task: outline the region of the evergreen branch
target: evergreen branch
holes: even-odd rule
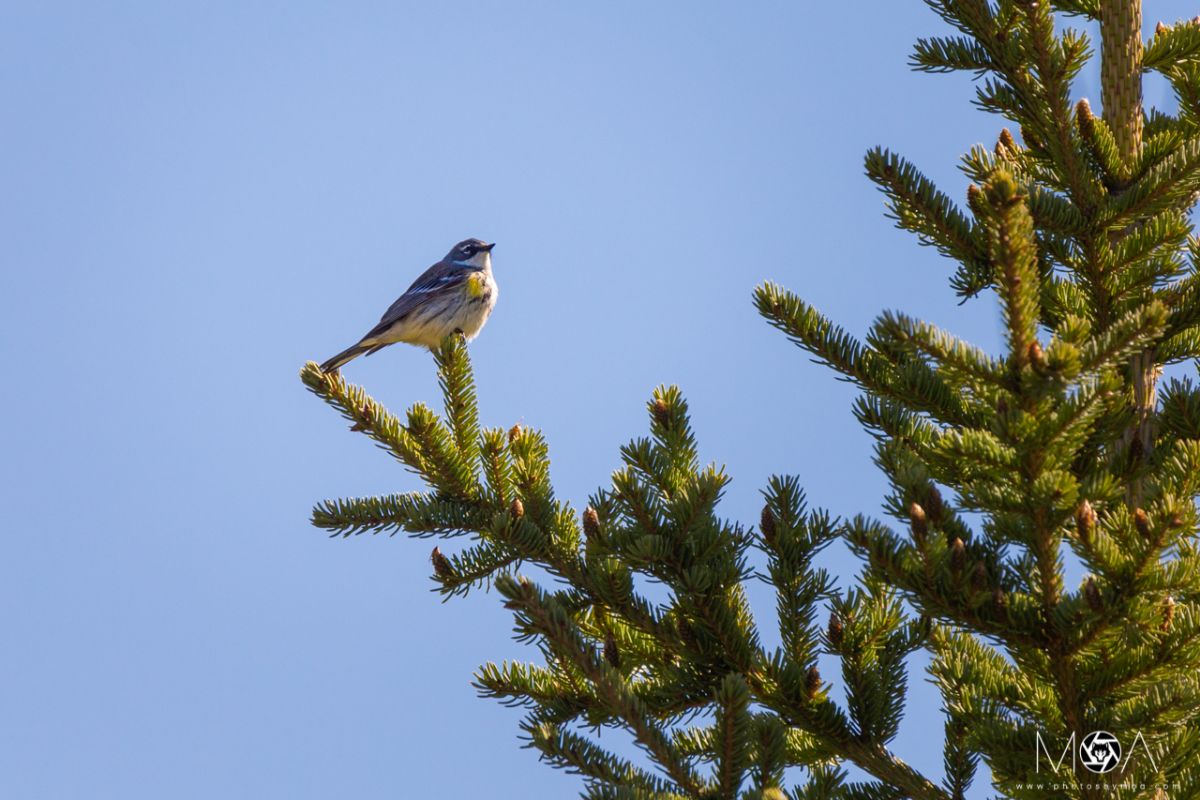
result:
[[[595,696],[574,686],[550,669],[517,662],[504,662],[498,665],[488,661],[476,671],[473,683],[480,697],[496,699],[509,706],[540,707],[543,718],[548,713],[558,717],[569,719],[596,703]]]
[[[981,74],[993,68],[993,64],[987,50],[976,41],[965,37],[936,37],[918,39],[909,63],[915,69],[928,72],[972,71]]]
[[[1079,459],[1079,452],[1086,446],[1088,437],[1093,435],[1104,414],[1118,412],[1122,406],[1119,380],[1108,372],[1103,377],[1085,384],[1060,405],[1056,413],[1048,415],[1046,422],[1039,430],[1041,440],[1047,452],[1047,467],[1064,466]]]
[[[819,645],[818,631],[815,622],[818,600],[832,594],[832,580],[823,570],[813,569],[813,558],[836,538],[837,531],[827,513],[807,513],[803,494],[795,477],[772,476],[764,493],[766,501],[761,520],[764,548],[768,555],[770,580],[776,591],[777,616],[783,648],[794,662],[808,666],[815,663]]]
[[[1010,362],[1017,370],[1030,362],[1030,347],[1036,342],[1038,321],[1040,317],[1040,287],[1036,244],[1033,231],[1033,222],[1023,196],[1009,173],[998,172],[983,192],[989,218],[989,254],[997,269],[998,289],[1001,296],[1010,352]]]
[[[841,656],[843,678],[846,685],[847,708],[861,740],[882,746],[895,736],[901,716],[907,675],[904,660],[919,642],[903,624],[900,606],[889,593],[872,586],[868,592],[852,591],[842,602],[835,602],[835,612],[844,620],[838,652]]]
[[[487,584],[503,571],[520,563],[522,553],[505,544],[485,541],[454,555],[442,557],[445,561],[435,560],[435,579],[439,585],[439,591],[444,597],[465,596],[471,588]]]
[[[1080,353],[1080,371],[1085,374],[1108,368],[1149,345],[1163,332],[1167,317],[1165,308],[1155,300],[1145,307],[1125,314],[1107,329],[1086,342]]]
[[[1018,120],[1022,118],[1023,104],[1021,93],[1012,86],[1005,80],[1000,78],[988,78],[976,87],[976,97],[975,104],[985,111],[1001,115],[1013,120]],[[1033,146],[1037,142],[1027,142]]]
[[[1133,657],[1114,664],[1104,665],[1105,669],[1093,677],[1088,688],[1091,697],[1106,697],[1122,693],[1126,698],[1142,693],[1158,682],[1186,672],[1189,664],[1194,663],[1200,654],[1200,621],[1191,615],[1177,615],[1178,619],[1171,622],[1171,628],[1152,639],[1148,646],[1141,647],[1132,653]],[[1156,621],[1160,630],[1163,623]]]
[[[937,573],[926,570],[913,548],[902,546],[896,536],[883,525],[860,516],[847,523],[846,534],[852,549],[867,558],[878,575],[900,590],[925,613],[935,618],[948,620],[964,627],[1001,640],[1011,645],[1039,648],[1044,646],[1040,625],[1032,624],[1008,602],[1012,599],[1002,585],[992,584],[971,593],[976,597],[1005,598],[1003,603],[987,603],[963,602],[962,595],[965,591],[939,569]],[[984,579],[990,581],[985,570]],[[949,571],[948,559],[945,568]]]
[[[1076,107],[1076,125],[1081,138],[1094,165],[1105,177],[1107,185],[1115,187],[1126,183],[1131,177],[1130,165],[1126,164],[1121,157],[1115,138],[1111,130],[1103,120],[1094,116],[1087,99],[1081,99]]]
[[[751,718],[748,712],[750,692],[743,678],[732,672],[725,678],[715,696],[716,716],[714,727],[715,739],[717,797],[723,800],[735,800],[746,770],[750,745]]]
[[[912,412],[896,402],[868,395],[857,398],[854,408],[855,417],[869,430],[876,433],[882,447],[888,447],[901,443],[915,455],[924,452],[934,444],[940,434],[939,429],[924,418]],[[894,470],[889,470],[881,456],[881,467],[894,476]]]
[[[691,635],[705,634],[719,645],[717,662],[721,669],[751,673],[765,660],[740,584],[721,585],[710,570],[696,569],[680,576],[675,583],[680,595],[677,604],[684,617],[692,623]]]
[[[1063,631],[1063,657],[1069,657],[1082,651],[1111,629],[1114,624],[1124,619],[1127,606],[1140,595],[1150,593],[1167,594],[1180,591],[1181,586],[1175,582],[1181,578],[1184,586],[1190,581],[1186,575],[1172,577],[1170,573],[1159,565],[1160,556],[1174,543],[1159,534],[1149,542],[1140,542],[1136,549],[1128,546],[1132,538],[1127,532],[1119,536],[1116,529],[1135,527],[1125,509],[1121,508],[1109,524],[1114,528],[1112,540],[1124,544],[1124,560],[1105,586],[1095,588],[1100,594],[1100,611],[1095,611],[1085,625],[1073,625]],[[1200,442],[1177,442],[1173,450],[1176,471],[1192,477],[1193,482],[1200,481]],[[1077,595],[1073,600],[1078,607],[1084,603]]]
[[[868,391],[908,403],[930,414],[940,421],[955,424],[970,424],[974,421],[959,397],[925,365],[909,361],[898,368],[876,351],[866,347],[796,296],[770,282],[756,288],[755,301],[758,312],[796,344]]]
[[[954,800],[963,800],[973,781],[980,755],[970,747],[967,735],[968,721],[964,716],[948,713],[945,725],[945,742],[943,758],[944,772],[943,787]]]
[[[508,600],[507,605],[519,614],[525,623],[552,642],[594,685],[597,693],[630,730],[635,739],[685,793],[700,796],[704,793],[705,783],[676,751],[659,725],[650,718],[641,702],[630,690],[624,679],[586,646],[565,610],[557,603],[527,580],[502,575],[495,582],[496,589]]]
[[[476,394],[469,356],[464,338],[460,335],[452,335],[445,340],[440,347],[433,351],[438,370],[439,381],[444,399],[447,421],[460,457],[468,466],[477,460],[480,432]]]
[[[1185,245],[1192,227],[1189,222],[1177,209],[1173,208],[1146,220],[1118,241],[1114,247],[1113,262],[1119,265],[1130,265],[1159,253],[1175,256]]]
[[[1170,119],[1181,131],[1194,132],[1200,124],[1200,64],[1188,63],[1168,70],[1167,77],[1179,100],[1179,119]]]
[[[758,713],[753,715],[754,727],[754,763],[752,769],[753,784],[752,791],[756,791],[763,800],[767,799],[771,790],[779,792],[785,776],[785,767],[789,764],[802,764],[813,763],[819,756],[813,739],[798,732],[796,736],[790,736],[787,727],[773,714]]]
[[[1143,68],[1150,70],[1166,71],[1177,66],[1182,62],[1200,60],[1200,26],[1192,20],[1169,27],[1165,26],[1159,28],[1143,55]]]
[[[1068,29],[1058,39],[1049,6],[1045,3],[1026,3],[1018,6],[1025,19],[1028,45],[1037,73],[1037,81],[1023,64],[1007,71],[1006,76],[1024,98],[1024,110],[1034,112],[1032,121],[1042,131],[1045,148],[1051,160],[1058,168],[1072,201],[1087,215],[1100,199],[1100,187],[1086,168],[1085,160],[1074,133],[1070,103],[1070,79],[1082,66],[1088,55],[1088,42],[1086,38]]]
[[[427,474],[428,467],[422,454],[418,443],[406,428],[380,404],[368,395],[362,387],[348,384],[339,373],[324,373],[315,362],[309,361],[301,370],[301,379],[309,390],[340,412],[344,418],[354,423],[352,430],[362,431],[412,470],[423,475]]]
[[[610,789],[620,788],[648,793],[646,797],[683,797],[674,792],[676,787],[640,769],[598,746],[593,742],[558,725],[542,721],[533,717],[522,724],[522,728],[530,738],[530,746],[540,750],[543,759],[556,766],[598,782]]]
[[[431,410],[419,402],[409,409],[407,419],[407,429],[411,434],[424,458],[426,466],[423,476],[429,484],[450,496],[458,498],[474,498],[479,492],[476,470],[458,449],[450,430]]]
[[[488,498],[495,507],[503,507],[508,505],[510,488],[513,482],[513,475],[511,459],[506,444],[506,433],[500,429],[489,429],[484,431],[481,438],[480,453],[483,475],[488,491]]]
[[[986,430],[950,430],[942,435],[931,450],[931,456],[942,459],[948,470],[953,470],[956,480],[969,485],[974,475],[985,481],[998,473],[1006,473],[1019,468],[1019,455],[1017,449],[1005,444],[995,435]]]
[[[675,792],[652,792],[636,787],[593,784],[587,787],[582,797],[586,800],[691,800],[683,795]]]
[[[818,741],[822,750],[846,759],[889,786],[893,786],[915,800],[951,800],[949,796],[919,772],[904,762],[879,743],[865,741],[852,731],[849,722],[835,704],[820,696],[809,697],[810,675],[794,664],[776,659],[769,665],[768,676],[773,686],[753,687],[756,698],[779,714],[785,723],[813,735]],[[809,772],[817,772],[815,764]]]
[[[1160,343],[1154,350],[1154,354],[1161,363],[1179,363],[1183,361],[1192,361],[1200,358],[1200,329],[1191,329],[1182,331]]]
[[[1115,198],[1103,220],[1112,229],[1120,229],[1133,224],[1141,219],[1168,211],[1173,207],[1185,206],[1191,208],[1196,192],[1200,190],[1200,137],[1195,137],[1180,145],[1173,154],[1149,170]]]
[[[1179,147],[1187,140],[1189,133],[1195,133],[1178,124],[1175,124],[1150,136],[1144,141],[1142,150],[1136,160],[1132,174],[1133,178],[1140,178],[1150,169],[1158,165],[1178,151]]]
[[[1026,203],[1037,229],[1049,231],[1067,237],[1076,237],[1085,233],[1090,224],[1077,205],[1061,195],[1037,184],[1029,184],[1022,189],[1027,192]]]
[[[511,490],[515,499],[522,501],[524,513],[538,525],[548,532],[558,531],[566,533],[560,524],[560,508],[554,497],[554,493],[549,474],[549,455],[548,446],[541,432],[516,426],[509,434],[509,454],[511,462]]]
[[[659,473],[668,477],[662,488],[669,495],[683,488],[684,484],[699,468],[697,444],[688,419],[688,406],[678,386],[660,386],[655,389],[651,400],[647,405],[651,426],[651,433],[667,469]]]
[[[633,571],[618,559],[597,557],[589,560],[578,581],[596,603],[605,606],[642,632],[651,637],[664,652],[675,653],[679,648],[677,629],[663,618],[654,607],[634,591]]]
[[[1067,15],[1071,15],[1086,16],[1092,19],[1098,19],[1100,12],[1100,5],[1099,0],[1052,0],[1053,7]]]
[[[955,376],[955,382],[977,381],[1001,388],[1009,388],[1008,378],[1001,365],[983,351],[936,327],[897,312],[885,311],[876,321],[868,341],[878,349],[893,348],[905,350],[934,359],[941,371],[949,371]]]
[[[1171,443],[1169,447],[1164,447],[1157,464],[1157,473],[1155,477],[1157,493],[1165,498],[1171,496],[1193,498],[1200,494],[1200,441],[1184,439]],[[1185,563],[1181,558],[1180,563]]]
[[[1163,388],[1158,419],[1160,434],[1169,436],[1177,440],[1182,439],[1200,440],[1200,392],[1190,378],[1172,380]]]
[[[1110,712],[1112,718],[1121,720],[1123,724],[1127,724],[1134,730],[1177,726],[1192,715],[1186,710],[1200,707],[1200,682],[1194,675],[1176,674],[1168,681],[1159,682],[1145,691],[1127,698],[1116,704]]]
[[[1190,328],[1200,325],[1200,272],[1196,272],[1168,287],[1157,292],[1157,297],[1171,310],[1165,333],[1168,336],[1176,335]]]
[[[922,244],[934,246],[941,254],[963,262],[977,264],[982,271],[987,264],[987,254],[984,244],[969,220],[948,197],[937,190],[932,183],[909,162],[881,148],[870,150],[865,159],[865,167],[868,177],[876,183],[888,198],[890,214],[896,221],[898,227],[916,233]]]
[[[327,500],[316,505],[313,510],[311,522],[316,527],[346,536],[367,532],[402,531],[418,536],[436,535],[446,537],[459,536],[485,528],[487,524],[487,512],[474,503],[443,499],[426,494],[414,492],[376,497]]]

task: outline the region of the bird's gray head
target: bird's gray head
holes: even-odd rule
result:
[[[446,261],[477,267],[483,267],[490,263],[490,253],[496,244],[490,244],[475,238],[470,238],[460,242],[453,247],[445,257]]]

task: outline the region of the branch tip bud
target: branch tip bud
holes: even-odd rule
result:
[[[965,565],[966,561],[966,555],[965,546],[961,538],[955,537],[950,547],[949,561],[951,569],[957,572],[961,572]]]
[[[1079,507],[1076,513],[1076,525],[1079,538],[1084,544],[1089,544],[1097,522],[1097,515],[1089,501],[1085,499]]]
[[[432,551],[431,556],[431,562],[436,576],[440,578],[448,578],[453,576],[453,569],[448,558],[440,552],[440,548],[435,546]]]
[[[1008,128],[1002,128],[994,147],[994,154],[997,160],[1012,159],[1020,154],[1020,149],[1015,140],[1011,132]]]
[[[815,665],[808,670],[805,680],[805,692],[809,700],[815,699],[821,687],[821,677],[819,671]]]
[[[836,647],[840,647],[844,639],[844,627],[842,622],[835,612],[831,612],[827,631],[830,642]]]
[[[588,540],[595,540],[600,534],[600,526],[598,514],[594,508],[589,505],[584,511],[582,517],[583,532]]]
[[[1152,531],[1152,526],[1148,514],[1141,508],[1135,509],[1133,517],[1136,530],[1143,538],[1150,538]]]
[[[970,184],[967,189],[967,203],[969,208],[978,216],[982,216],[986,210],[984,203],[982,188],[975,184]]]
[[[919,543],[923,541],[928,531],[928,519],[925,511],[922,506],[914,501],[910,504],[909,513],[912,534]]]
[[[761,515],[760,522],[760,529],[764,539],[768,545],[774,547],[777,533],[775,517],[769,505],[764,505]]]
[[[660,426],[665,428],[669,426],[670,420],[670,414],[667,404],[660,398],[656,398],[652,406],[652,412],[654,419]]]
[[[620,669],[620,656],[614,635],[609,631],[605,637],[603,652],[606,661],[615,669]]]
[[[1031,365],[1037,370],[1044,368],[1046,364],[1044,352],[1039,342],[1035,340],[1029,344],[1027,351],[1028,359]]]

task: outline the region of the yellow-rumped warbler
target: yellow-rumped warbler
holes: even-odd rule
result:
[[[490,252],[495,245],[472,238],[458,243],[444,258],[427,269],[389,308],[376,326],[354,345],[321,364],[322,372],[332,372],[363,353],[370,354],[390,344],[401,342],[435,348],[450,334],[460,332],[469,340],[479,333],[496,304],[498,288],[492,273]]]

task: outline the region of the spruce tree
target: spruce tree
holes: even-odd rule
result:
[[[685,400],[676,387],[658,388],[647,405],[649,434],[620,448],[621,465],[581,510],[556,496],[550,481],[547,443],[537,430],[481,428],[468,352],[460,338],[449,338],[435,354],[446,406],[440,415],[419,404],[398,419],[359,388],[309,362],[300,373],[305,385],[426,482],[428,491],[319,503],[312,523],[333,534],[396,531],[470,541],[453,552],[432,551],[432,578],[446,597],[489,585],[514,615],[519,636],[537,649],[532,663],[486,663],[475,676],[479,693],[526,709],[520,730],[547,763],[579,773],[587,798],[962,798],[985,761],[997,792],[1009,797],[1131,798],[1200,797],[1200,566],[1195,499],[1200,491],[1200,389],[1187,377],[1159,384],[1163,366],[1200,359],[1200,247],[1188,218],[1200,188],[1200,19],[1161,26],[1143,43],[1138,0],[926,0],[957,33],[917,41],[911,64],[928,72],[964,70],[977,75],[976,104],[1009,120],[992,148],[973,147],[961,160],[973,184],[960,206],[900,156],[879,148],[866,156],[866,173],[883,190],[894,221],[956,264],[949,283],[964,300],[997,299],[1005,333],[1003,351],[992,354],[901,312],[883,312],[863,339],[855,338],[793,293],[768,282],[754,292],[758,312],[799,346],[860,388],[852,413],[876,438],[876,462],[891,484],[881,520],[865,514],[841,521],[810,505],[794,477],[768,480],[761,519],[741,525],[718,515],[726,473],[700,464]],[[944,714],[944,775],[923,775],[892,752],[905,701],[910,656],[926,650]],[[1071,19],[1099,20],[1103,114],[1072,98],[1071,85],[1094,49]],[[762,578],[775,591],[781,647],[764,646],[746,596],[746,581]],[[1126,751],[1111,772],[1076,764],[1084,739],[1103,730]],[[814,563],[823,548],[841,538],[861,557],[862,574],[834,579]],[[1180,102],[1176,114],[1143,110],[1141,86],[1147,69],[1166,76]],[[594,731],[624,729],[645,755],[635,762],[604,749]],[[647,577],[666,588],[666,600],[652,602],[639,588]],[[836,656],[840,675],[818,672],[820,654]],[[1065,581],[1068,560],[1087,572],[1077,586]]]

